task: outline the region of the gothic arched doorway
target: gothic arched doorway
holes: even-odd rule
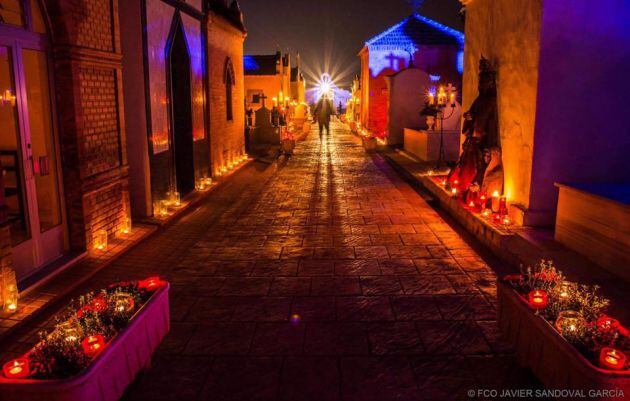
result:
[[[170,99],[171,137],[173,148],[173,165],[175,172],[175,182],[173,186],[183,196],[193,191],[195,187],[193,142],[192,92],[191,87],[191,67],[189,51],[180,15],[176,13],[169,38],[169,45],[166,50],[167,54],[168,90]]]

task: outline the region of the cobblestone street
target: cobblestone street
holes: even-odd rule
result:
[[[338,125],[322,144],[315,130],[299,145],[293,158],[271,165],[257,162],[242,171],[181,220],[154,235],[95,276],[88,285],[96,289],[114,281],[158,274],[171,282],[171,331],[154,357],[152,368],[141,375],[125,394],[126,400],[382,400],[466,400],[468,390],[480,388],[522,388],[536,385],[529,372],[519,368],[509,349],[499,341],[495,305],[495,270],[503,268],[483,260],[475,244],[461,235],[378,156],[365,153],[358,139]],[[25,351],[35,342],[37,327],[21,333],[19,341],[3,345],[2,357]],[[51,326],[51,320],[40,322],[39,327]]]

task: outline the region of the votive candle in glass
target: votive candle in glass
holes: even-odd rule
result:
[[[548,295],[546,291],[542,290],[532,290],[528,295],[528,300],[529,306],[533,309],[538,310],[546,308],[548,304]]]
[[[18,358],[3,364],[3,370],[4,376],[9,379],[22,379],[27,378],[30,374],[30,364],[28,358]]]
[[[583,325],[584,324],[584,320],[581,314],[576,311],[569,310],[560,312],[556,321],[555,326],[558,331],[562,334],[567,334],[574,333],[578,332]]]
[[[92,357],[97,355],[104,349],[105,345],[104,337],[99,334],[86,337],[82,342],[82,349],[86,355]]]
[[[625,368],[626,362],[626,358],[625,354],[621,351],[613,348],[607,347],[603,347],[600,352],[599,363],[600,367],[607,369],[614,370],[621,370]]]

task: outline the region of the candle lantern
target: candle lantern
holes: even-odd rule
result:
[[[160,216],[161,216],[161,202],[159,201],[155,201],[153,204],[153,214],[156,218]]]
[[[542,290],[532,290],[528,295],[528,301],[529,305],[532,309],[539,310],[546,308],[548,304],[548,295],[546,291]]]
[[[75,342],[79,340],[82,336],[82,329],[79,323],[76,319],[73,318],[69,320],[61,323],[57,325],[57,330],[67,342]]]
[[[132,297],[130,294],[123,292],[118,292],[114,294],[114,307],[116,312],[122,313],[132,311],[135,305]]]
[[[122,224],[121,226],[120,233],[124,235],[131,233],[132,229],[132,222],[130,217],[128,216],[124,216],[122,220]]]
[[[203,191],[205,188],[205,178],[198,178],[196,182],[195,189],[198,191]]]
[[[99,334],[88,336],[88,337],[84,338],[81,344],[84,352],[87,356],[93,357],[97,355],[104,349],[105,345],[104,337]]]
[[[27,378],[30,374],[30,364],[28,358],[20,358],[10,361],[3,365],[3,372],[5,377],[9,379],[22,379]]]
[[[499,199],[499,211],[498,211],[501,216],[505,216],[508,215],[508,210],[507,201],[505,196],[501,196]]]
[[[575,311],[568,310],[566,311],[560,312],[556,321],[555,324],[556,329],[563,335],[568,334],[577,333],[583,326],[585,322],[582,316],[579,312]]]
[[[204,183],[206,187],[210,187],[208,186],[212,185],[212,179],[211,177],[207,177],[205,178],[204,179]]]
[[[168,212],[169,202],[167,199],[160,201],[160,215],[161,217],[165,217],[168,216]]]
[[[15,271],[7,267],[5,267],[0,270],[1,274],[1,279],[0,298],[2,301],[3,310],[9,313],[13,313],[17,311],[18,307],[19,292],[18,290]]]
[[[108,243],[108,234],[106,230],[104,229],[100,229],[95,232],[93,242],[94,240],[94,249],[101,251],[103,251],[107,249]]]
[[[153,276],[155,277],[150,277],[144,280],[139,281],[138,286],[141,289],[149,291],[154,291],[164,284],[163,283],[159,276]]]
[[[600,352],[599,365],[603,368],[613,370],[624,370],[626,363],[626,355],[621,351],[613,348],[607,347],[603,347]]]

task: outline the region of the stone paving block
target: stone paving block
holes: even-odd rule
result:
[[[346,322],[315,322],[307,324],[304,350],[306,355],[367,355],[369,350],[366,326],[362,323]]]
[[[215,361],[198,400],[211,401],[239,401],[243,400],[260,401],[270,401],[278,399],[281,369],[283,361],[281,357],[218,357]]]

